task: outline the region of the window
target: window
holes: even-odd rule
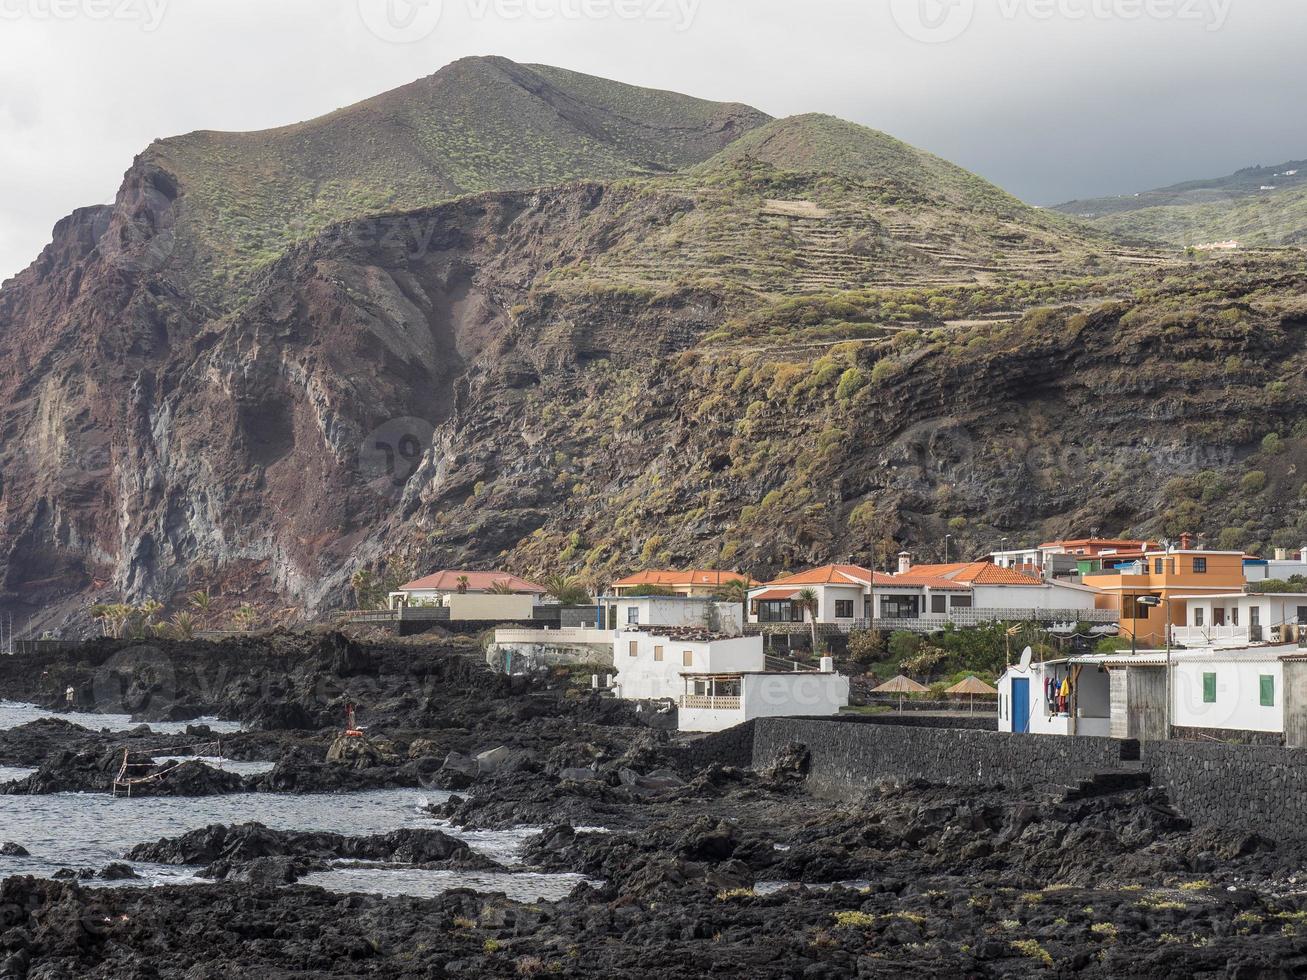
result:
[[[943,595],[931,595],[931,612],[934,614],[945,614],[947,611],[947,596]]]
[[[1175,575],[1177,570],[1177,565],[1176,560],[1173,558],[1167,561],[1167,573],[1170,575]]]
[[[1200,607],[1195,607],[1193,611],[1193,625],[1196,627],[1204,627],[1204,609]]]
[[[1273,675],[1260,675],[1260,705],[1266,707],[1274,707],[1275,703],[1275,684]]]
[[[920,612],[920,596],[882,596],[881,601],[881,619],[918,619]]]
[[[1203,702],[1207,704],[1212,704],[1216,703],[1216,673],[1203,673]]]
[[[958,595],[951,598],[951,604],[953,608],[973,608],[973,597],[969,595]]]
[[[1239,624],[1239,608],[1236,606],[1231,609],[1231,624],[1237,627]]]
[[[788,601],[764,601],[757,603],[757,615],[759,622],[768,623],[803,622],[802,612],[795,603]]]
[[[627,625],[639,625],[639,608],[636,606],[627,607]]]
[[[1156,558],[1154,561],[1154,574],[1161,576],[1164,572],[1164,559],[1160,558]]]
[[[1196,557],[1192,559],[1193,563],[1192,569],[1194,574],[1204,574],[1208,571],[1207,564],[1207,559]]]
[[[1260,606],[1252,606],[1250,609],[1250,626],[1255,627],[1259,627],[1261,624]]]
[[[638,641],[629,641],[629,657],[638,657],[638,648],[639,646]]]
[[[835,605],[835,617],[838,619],[850,619],[854,618],[854,600],[836,600]]]
[[[688,667],[694,667],[694,658],[693,651],[687,650],[683,652],[683,666]]]
[[[655,646],[654,651],[654,658],[655,662],[664,662],[664,646]]]

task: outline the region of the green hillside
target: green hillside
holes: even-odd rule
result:
[[[501,58],[471,58],[457,62],[427,78],[317,119],[270,131],[251,133],[199,132],[154,143],[141,161],[174,176],[184,198],[178,222],[180,259],[215,293],[240,284],[250,273],[280,255],[289,244],[308,237],[335,222],[381,212],[420,208],[466,193],[547,185],[579,178],[605,180],[623,176],[665,172],[699,163],[769,117],[744,105],[715,103],[540,66],[522,66]]]
[[[1072,201],[1057,206],[1056,210],[1091,222],[1109,232],[1131,238],[1168,243],[1182,247],[1235,240],[1246,246],[1280,246],[1307,242],[1307,162],[1293,161],[1271,167],[1251,167],[1223,177],[1189,181],[1136,194]]]

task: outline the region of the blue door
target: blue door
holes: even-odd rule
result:
[[[1029,679],[1017,679],[1012,680],[1011,706],[1012,732],[1017,733],[1029,733],[1030,715]]]

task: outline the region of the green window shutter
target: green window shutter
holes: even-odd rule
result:
[[[1260,694],[1261,698],[1260,702],[1262,706],[1273,707],[1275,703],[1274,679],[1273,675],[1262,675],[1260,678]]]
[[[1216,673],[1203,673],[1203,697],[1204,703],[1216,703]]]

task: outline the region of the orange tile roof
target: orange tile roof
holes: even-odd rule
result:
[[[771,589],[753,597],[753,601],[777,601],[789,599],[799,593],[800,589]]]
[[[400,587],[399,591],[434,591],[457,592],[460,584],[459,580],[463,577],[467,578],[466,589],[471,592],[487,592],[500,583],[507,583],[515,592],[544,595],[547,591],[544,587],[505,572],[497,571],[488,572],[444,570],[408,583]]]
[[[766,584],[770,586],[813,585],[870,584],[875,580],[877,584],[888,581],[891,577],[856,565],[831,564],[780,578]]]
[[[924,579],[944,579],[956,584],[983,585],[1043,585],[1042,579],[1012,569],[999,567],[988,562],[968,562],[947,564],[914,566],[910,571],[894,577],[905,584]]]
[[[1057,547],[1070,548],[1095,548],[1099,549],[1108,548],[1137,550],[1142,548],[1155,547],[1155,542],[1136,539],[1113,539],[1090,538],[1086,539],[1075,539],[1047,542],[1038,546],[1042,549]]]
[[[753,581],[746,575],[735,571],[704,569],[692,569],[690,570],[649,570],[640,572],[622,579],[614,583],[614,587],[661,586],[671,587],[678,586],[719,586],[734,581],[741,581],[751,585]]]

